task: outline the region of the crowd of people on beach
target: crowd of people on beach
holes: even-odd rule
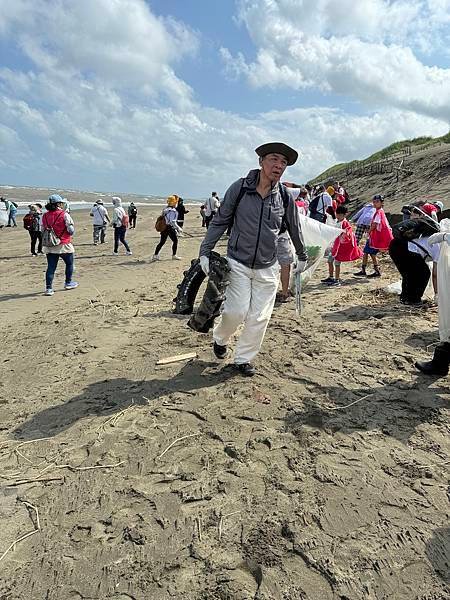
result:
[[[231,185],[221,202],[216,191],[200,207],[200,214],[206,233],[200,248],[199,263],[205,274],[209,274],[209,255],[220,238],[228,239],[227,259],[231,269],[230,278],[221,316],[213,330],[213,349],[217,358],[222,359],[228,354],[227,343],[240,324],[244,325],[235,351],[235,365],[242,374],[250,376],[256,372],[252,362],[258,353],[274,306],[291,301],[292,277],[299,276],[307,268],[308,250],[303,240],[301,219],[308,217],[318,223],[318,227],[333,227],[339,230],[327,252],[328,274],[320,283],[333,289],[342,285],[343,264],[361,260],[361,266],[353,275],[357,277],[378,278],[382,276],[378,253],[388,253],[401,276],[400,303],[415,307],[424,306],[423,296],[431,277],[434,293],[434,303],[439,305],[438,265],[441,243],[450,245],[450,233],[440,231],[439,223],[444,207],[441,201],[416,201],[402,207],[403,220],[391,227],[384,211],[384,196],[380,193],[373,194],[372,199],[349,214],[349,194],[339,181],[314,186],[280,181],[285,169],[297,161],[297,152],[283,143],[268,143],[256,149],[260,166]],[[65,290],[75,289],[79,283],[73,280],[74,262],[74,248],[72,240],[75,230],[68,200],[54,193],[49,198],[44,211],[41,203],[30,204],[28,213],[23,217],[23,225],[30,235],[30,250],[32,257],[46,254],[45,295],[54,295],[53,282],[59,259],[65,263]],[[133,253],[126,238],[128,228],[136,228],[138,209],[132,201],[125,210],[120,197],[114,196],[112,200],[113,211],[110,217],[102,199],[96,200],[90,211],[93,228],[93,245],[106,244],[108,225],[114,229],[113,255],[118,255],[121,245],[129,257]],[[173,194],[167,198],[167,204],[154,225],[160,237],[150,262],[161,261],[161,252],[167,241],[171,241],[172,260],[181,260],[178,251],[179,238],[183,236],[185,217],[189,212],[180,196]],[[8,216],[6,227],[17,227],[17,204],[1,197]],[[443,346],[446,361],[450,353],[450,346],[446,341]],[[374,271],[368,273],[369,257]],[[423,371],[434,368],[431,362]],[[448,371],[448,364],[442,369]]]

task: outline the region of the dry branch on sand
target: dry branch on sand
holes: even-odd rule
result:
[[[158,459],[162,458],[174,445],[183,440],[189,438],[194,437],[200,435],[200,432],[196,432],[198,433],[189,434],[176,439],[156,458]]]
[[[35,529],[21,536],[12,542],[0,557],[0,562],[7,555],[9,551],[15,547],[18,543],[24,540],[40,531],[41,529],[39,514],[38,508],[32,504],[25,501],[21,501],[28,507],[35,511],[36,523],[33,522]]]

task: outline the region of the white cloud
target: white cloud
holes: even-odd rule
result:
[[[224,192],[230,183],[257,165],[254,148],[265,141],[280,139],[300,149],[301,158],[288,176],[303,182],[334,163],[364,156],[398,139],[447,133],[446,119],[441,116],[447,101],[445,73],[440,69],[416,72],[417,61],[409,48],[399,48],[396,61],[405,72],[400,78],[395,69],[390,48],[377,41],[374,26],[358,16],[364,41],[345,34],[348,24],[335,3],[319,1],[322,12],[316,13],[311,2],[260,0],[258,7],[277,17],[266,21],[249,11],[254,4],[242,3],[241,19],[255,18],[252,33],[259,49],[257,62],[247,63],[242,54],[237,62],[226,49],[222,54],[236,74],[244,73],[255,86],[313,87],[345,93],[348,86],[370,105],[378,105],[365,116],[351,115],[340,109],[314,107],[245,116],[202,106],[196,100],[190,87],[176,75],[177,62],[184,56],[196,54],[199,37],[183,24],[171,19],[157,19],[143,0],[14,0],[0,16],[0,37],[15,41],[27,59],[21,71],[6,67],[0,68],[0,142],[4,149],[2,171],[22,173],[42,184],[149,193],[177,193],[202,197],[215,188]],[[373,7],[384,6],[391,21],[408,20],[415,9],[400,2],[395,7],[373,0]],[[419,98],[411,92],[408,76],[425,85]],[[385,73],[386,83],[380,84],[380,69]],[[307,38],[301,27],[302,18],[309,33]],[[438,85],[442,92],[435,97],[431,94]],[[395,88],[399,101],[391,100]],[[385,35],[395,36],[394,26]],[[325,19],[324,11],[328,5],[330,12]]]
[[[437,51],[444,39],[441,27],[445,20],[448,0],[430,0],[429,4],[418,0],[391,2],[383,0],[361,0],[356,3],[349,0],[302,0],[241,0],[239,14],[257,48],[257,59],[248,63],[241,53],[234,58],[227,49],[222,49],[222,55],[229,73],[235,76],[244,76],[254,88],[267,87],[275,88],[282,87],[300,90],[308,88],[354,97],[367,107],[392,106],[406,110],[413,110],[432,117],[450,120],[450,69],[428,66],[420,62],[413,49]]]
[[[0,33],[16,36],[16,42],[37,69],[51,75],[65,75],[104,84],[136,94],[156,95],[161,92],[177,103],[179,94],[184,98],[191,95],[189,87],[177,78],[170,65],[179,61],[183,56],[195,53],[198,46],[197,35],[186,26],[171,19],[162,20],[155,17],[144,0],[71,0],[17,0],[17,7],[7,9],[0,22]]]

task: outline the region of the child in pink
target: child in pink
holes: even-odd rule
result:
[[[345,206],[341,205],[336,208],[336,217],[342,228],[343,232],[335,241],[328,259],[329,277],[321,281],[333,287],[341,286],[340,273],[340,266],[342,262],[351,262],[360,258],[363,254],[356,241],[356,238],[351,225],[346,218],[348,210]]]
[[[384,212],[383,206],[384,200],[382,194],[375,194],[372,199],[373,206],[376,209],[370,226],[368,239],[364,248],[364,253],[361,270],[354,275],[359,276],[366,276],[370,278],[380,277],[381,274],[377,258],[378,251],[387,251],[393,238],[392,231]],[[366,271],[369,254],[371,257],[374,269],[373,274],[367,275]]]

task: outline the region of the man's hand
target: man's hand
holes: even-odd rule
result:
[[[431,245],[444,242],[445,240],[450,247],[450,234],[447,232],[438,232],[440,233],[431,234],[433,235],[429,236],[428,240]]]
[[[209,274],[209,269],[210,271],[209,264],[209,258],[206,256],[202,255],[199,259],[201,268],[207,277]]]
[[[297,261],[294,265],[293,270],[293,274],[295,275],[299,273],[301,273],[305,271],[307,265],[307,261],[301,260],[297,260]]]

